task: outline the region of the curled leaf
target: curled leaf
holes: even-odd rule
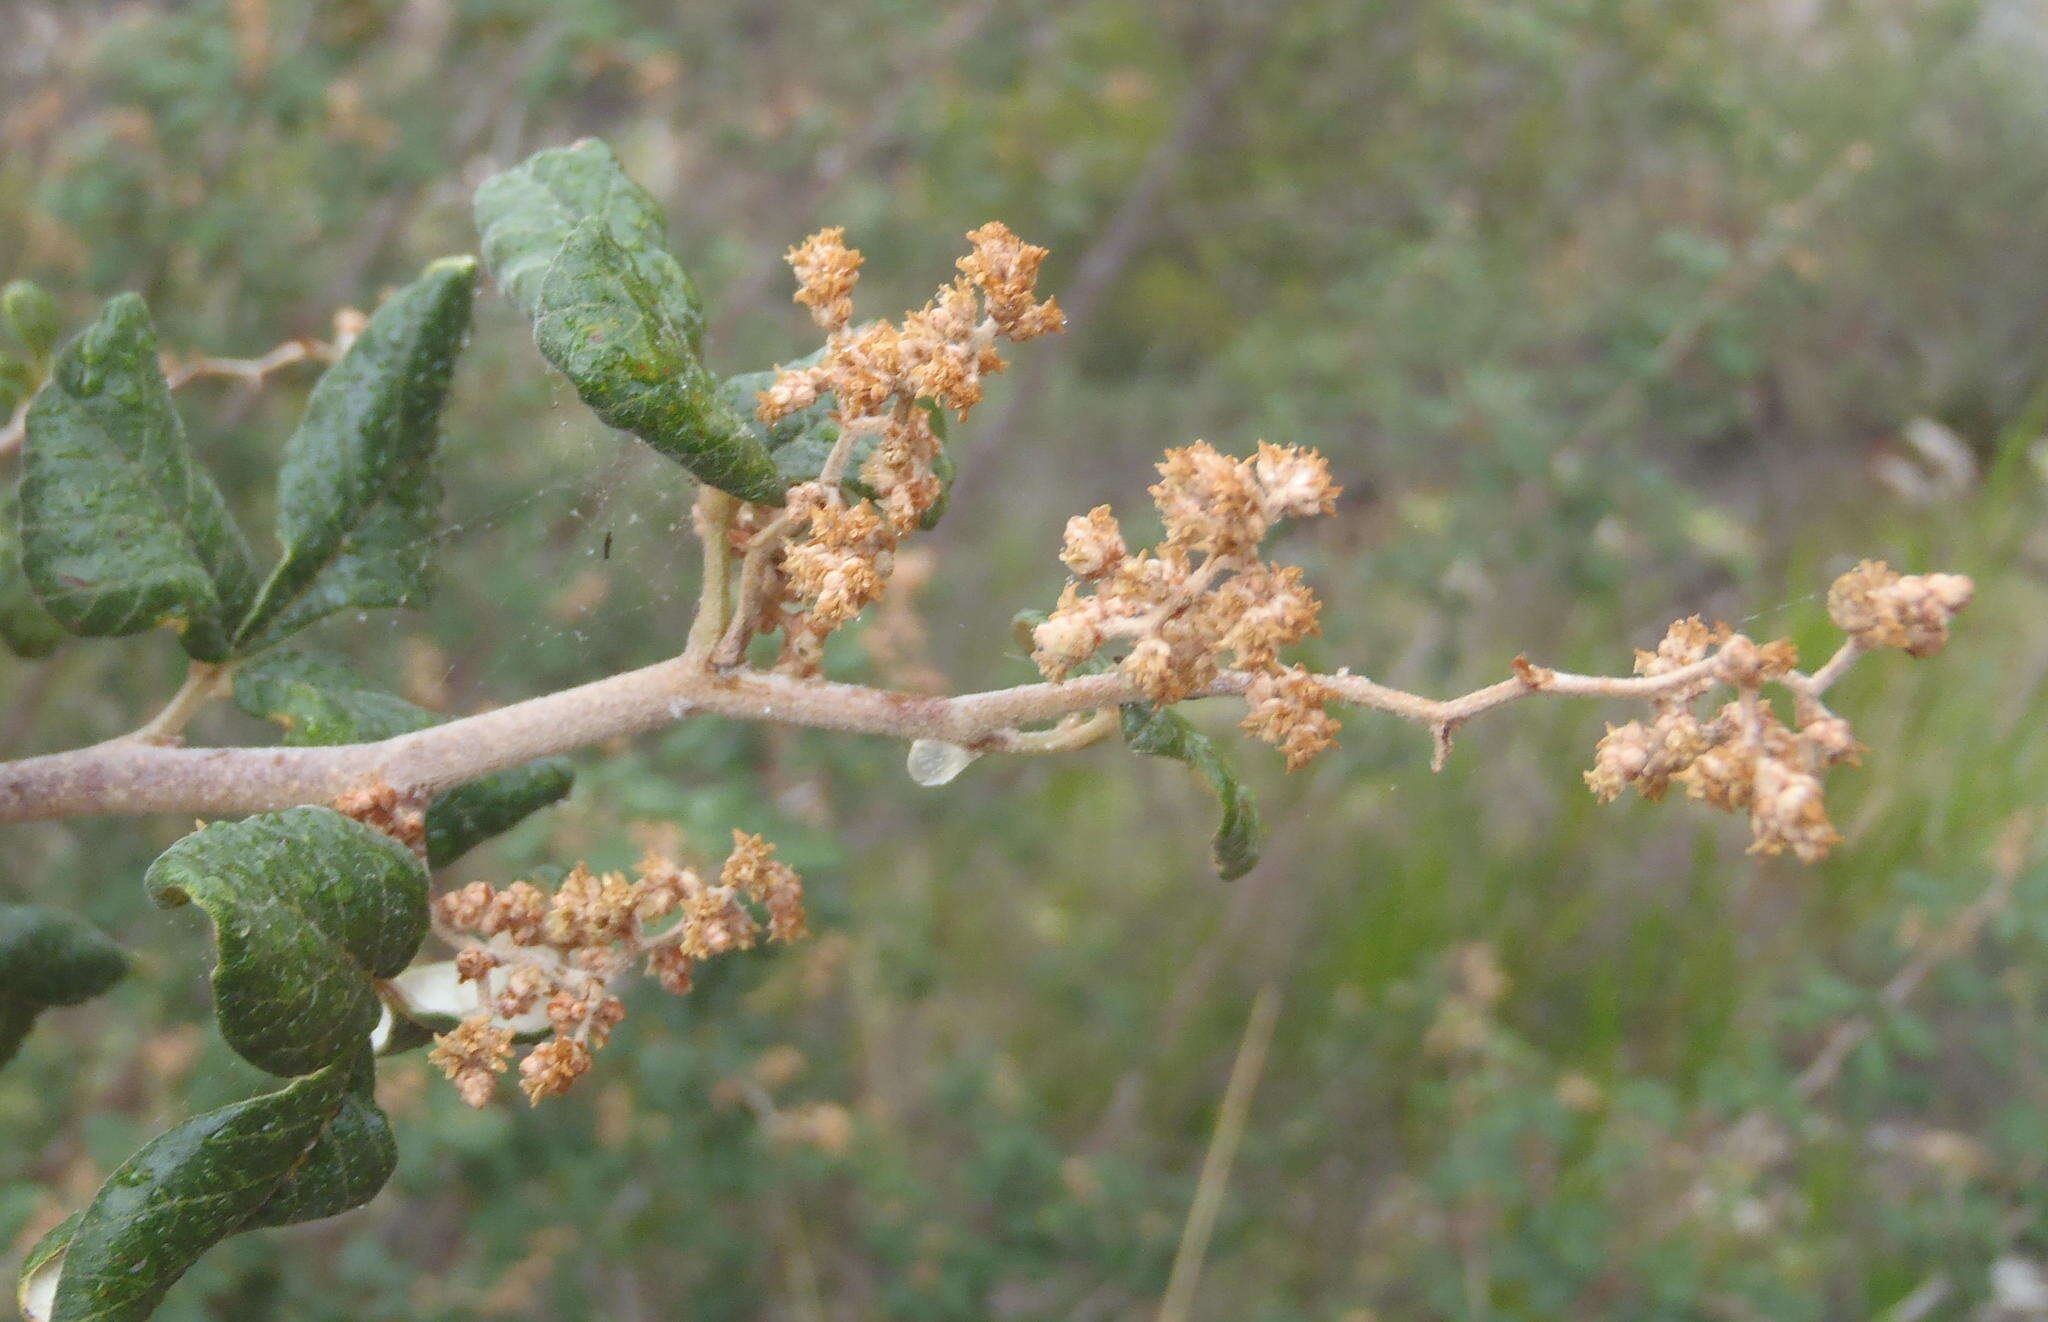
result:
[[[427,930],[427,883],[422,866],[402,844],[329,808],[303,807],[205,827],[175,843],[152,864],[144,880],[150,896],[162,908],[196,902],[214,922],[219,956],[212,982],[223,1036],[241,1055],[272,1074],[300,1075],[324,1068],[367,1039],[380,1015],[374,980],[394,976],[407,966]]]
[[[785,484],[768,450],[720,395],[717,382],[698,357],[686,326],[668,311],[673,300],[613,237],[603,219],[591,216],[573,229],[550,266],[534,308],[535,340],[543,355],[570,378],[584,402],[608,424],[633,433],[706,483],[753,503],[780,504]]]
[[[111,1174],[87,1207],[41,1241],[27,1258],[19,1290],[25,1312],[40,1322],[136,1322],[152,1313],[168,1290],[205,1251],[235,1232],[332,1215],[365,1202],[387,1181],[396,1159],[384,1116],[367,1097],[368,1064],[359,1049],[346,1059],[283,1089],[196,1116],[148,1143]]]
[[[1221,879],[1234,881],[1257,863],[1262,842],[1262,829],[1255,800],[1214,746],[1214,741],[1171,708],[1155,709],[1143,704],[1125,704],[1121,710],[1122,732],[1128,746],[1139,753],[1182,761],[1201,777],[1220,800],[1222,815],[1212,843],[1212,856]]]

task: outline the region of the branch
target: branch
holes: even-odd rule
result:
[[[1038,752],[1045,735],[1019,729],[1143,699],[1135,683],[1117,671],[944,698],[756,671],[707,672],[695,658],[680,657],[388,740],[326,747],[178,748],[127,740],[0,764],[0,823],[99,814],[244,814],[332,800],[351,792],[386,784],[404,795],[431,795],[480,776],[574,749],[638,734],[698,714],[896,738],[948,742],[979,752]],[[1604,677],[1553,671],[1519,661],[1515,677],[1452,699],[1430,699],[1344,672],[1318,677],[1341,702],[1404,717],[1434,731],[1441,754],[1453,728],[1486,711],[1534,695],[1648,698],[1679,689],[1709,673],[1718,653],[1693,665],[1654,676]],[[1194,697],[1242,695],[1253,676],[1226,670]],[[1816,689],[1816,678],[1787,676],[1787,687]]]

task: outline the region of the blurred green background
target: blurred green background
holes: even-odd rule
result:
[[[733,824],[769,833],[810,878],[815,940],[713,967],[689,999],[642,995],[590,1081],[559,1103],[468,1112],[417,1056],[385,1071],[402,1171],[371,1207],[329,1223],[230,1240],[173,1292],[164,1319],[1131,1319],[1157,1310],[1258,988],[1281,1006],[1191,1313],[1195,1319],[2048,1319],[2048,871],[2028,832],[2042,811],[2047,662],[2048,14],[2036,0],[1355,0],[668,4],[645,0],[239,0],[149,4],[15,2],[0,47],[0,271],[57,289],[74,325],[113,290],[143,291],[169,346],[239,356],[309,333],[472,239],[467,198],[479,178],[537,148],[601,134],[668,208],[678,250],[708,295],[718,370],[765,367],[813,344],[778,254],[823,223],[868,253],[860,313],[896,314],[948,275],[964,230],[995,217],[1042,244],[1072,332],[1025,348],[960,437],[964,474],[920,587],[834,654],[840,676],[965,690],[1032,678],[1006,620],[1057,595],[1062,520],[1103,500],[1136,519],[1158,450],[1199,436],[1240,452],[1259,437],[1321,447],[1348,488],[1338,516],[1284,537],[1329,603],[1309,659],[1436,692],[1492,681],[1516,652],[1576,670],[1620,670],[1676,616],[1699,611],[1819,652],[1832,645],[1820,590],[1860,556],[1975,574],[1980,597],[1942,658],[1875,657],[1843,684],[1838,705],[1873,752],[1830,787],[1846,844],[1821,867],[1746,857],[1743,825],[1686,804],[1595,806],[1577,779],[1608,714],[1591,705],[1527,703],[1470,728],[1439,776],[1417,731],[1353,714],[1340,752],[1289,778],[1266,748],[1235,748],[1273,827],[1266,862],[1229,887],[1205,863],[1213,805],[1181,769],[1105,746],[1065,760],[982,762],[941,790],[914,787],[894,744],[702,722],[581,757],[575,795],[452,870],[497,881],[575,858],[615,867],[675,829],[711,852]],[[598,425],[541,363],[516,312],[487,300],[449,409],[441,585],[429,610],[327,623],[319,641],[437,710],[469,712],[673,654],[687,624],[694,569],[681,474]],[[143,900],[141,867],[188,822],[16,826],[0,836],[0,895],[79,908],[142,954],[142,972],[103,1003],[52,1015],[0,1080],[0,1254],[17,1253],[151,1132],[264,1085],[217,1041],[206,1006],[204,928]],[[130,729],[176,684],[177,649],[162,636],[0,662],[0,752],[47,752]],[[311,373],[297,368],[260,394],[204,382],[179,395],[197,445],[254,520]],[[213,712],[195,740],[260,740],[255,723]]]

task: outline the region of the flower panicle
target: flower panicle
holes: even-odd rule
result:
[[[513,1054],[514,1022],[544,1015],[550,1037],[531,1048],[519,1065],[520,1082],[532,1104],[564,1092],[580,1078],[626,1014],[616,988],[638,969],[674,995],[687,993],[701,961],[756,946],[761,940],[788,943],[808,934],[802,880],[761,836],[735,831],[731,850],[714,880],[651,849],[629,876],[619,872],[595,873],[579,863],[550,893],[522,880],[501,888],[479,881],[437,898],[433,914],[443,935],[466,941],[454,959],[459,979],[477,988],[478,1011],[436,1039],[431,1057],[472,1107],[486,1104]]]
[[[1647,800],[1660,800],[1675,783],[1693,800],[1749,817],[1753,854],[1790,853],[1808,864],[1822,859],[1842,840],[1827,814],[1822,776],[1834,766],[1855,763],[1863,750],[1848,722],[1822,705],[1815,682],[1797,672],[1798,653],[1788,639],[1760,644],[1724,625],[1709,627],[1696,616],[1675,622],[1655,649],[1636,653],[1636,673],[1651,677],[1687,672],[1696,676],[1655,696],[1650,718],[1608,726],[1583,777],[1596,798],[1610,802],[1632,787]],[[1900,575],[1881,562],[1866,561],[1836,579],[1828,594],[1829,614],[1858,650],[1901,649],[1916,657],[1932,656],[1946,644],[1953,621],[1975,592],[1970,578],[1951,574]],[[1784,684],[1793,692],[1795,720],[1789,727],[1760,693],[1768,684]],[[1699,700],[1723,685],[1737,697],[1704,719],[1694,710]]]
[[[1263,561],[1259,549],[1279,521],[1329,513],[1342,490],[1331,481],[1326,461],[1315,450],[1261,442],[1251,458],[1235,458],[1199,441],[1165,454],[1150,493],[1166,527],[1163,541],[1154,548],[1132,553],[1109,506],[1101,506],[1067,521],[1060,558],[1074,576],[1051,614],[1033,630],[1033,659],[1048,679],[1061,680],[1112,646],[1127,644],[1116,664],[1150,702],[1162,706],[1199,693],[1226,668],[1251,674],[1241,729],[1281,749],[1291,770],[1334,745],[1339,723],[1325,710],[1333,694],[1308,670],[1281,662],[1281,650],[1320,632],[1321,603],[1297,567]]]
[[[1038,298],[1037,281],[1048,250],[1025,242],[998,221],[968,233],[970,252],[957,261],[958,276],[898,321],[852,322],[853,298],[863,258],[837,226],[814,234],[785,254],[798,281],[794,300],[808,308],[827,338],[823,357],[813,366],[782,369],[756,400],[758,418],[770,423],[831,397],[842,463],[852,464],[855,439],[874,438],[855,475],[868,496],[850,500],[836,471],[791,489],[767,589],[750,622],[760,632],[782,631],[784,642],[777,669],[808,676],[820,670],[824,641],[883,596],[902,539],[924,525],[943,497],[942,447],[931,409],[965,419],[984,396],[984,380],[1007,369],[998,341],[1023,342],[1065,330],[1065,319],[1054,298]],[[759,534],[767,520],[758,514],[737,524],[742,539]]]

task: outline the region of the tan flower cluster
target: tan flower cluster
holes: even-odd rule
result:
[[[1934,655],[1947,641],[1951,621],[1972,599],[1975,584],[1966,576],[1951,574],[1899,575],[1881,561],[1865,561],[1833,583],[1827,600],[1832,621],[1866,649],[1899,648],[1918,658]]]
[[[964,418],[983,397],[983,379],[1006,368],[996,341],[1020,342],[1065,329],[1056,300],[1036,298],[1036,279],[1046,253],[993,222],[968,234],[973,250],[957,262],[961,275],[897,323],[881,320],[849,326],[861,255],[845,247],[842,229],[824,229],[787,253],[800,286],[795,297],[829,333],[823,360],[808,368],[783,370],[757,400],[758,417],[770,423],[832,395],[842,439],[819,480],[792,488],[779,529],[787,536],[753,624],[761,633],[781,628],[786,641],[779,668],[798,674],[816,673],[825,638],[882,595],[890,577],[894,552],[904,536],[916,529],[944,494],[937,468],[942,446],[924,401]],[[856,443],[872,436],[876,443],[857,474],[876,499],[849,502],[839,483]],[[766,522],[758,512],[734,525],[737,537],[756,535]]]
[[[1675,623],[1655,651],[1637,651],[1636,671],[1647,677],[1687,672],[1694,677],[1656,697],[1651,720],[1608,726],[1584,779],[1598,798],[1609,802],[1631,786],[1654,802],[1676,782],[1693,798],[1722,810],[1749,814],[1755,854],[1791,852],[1807,863],[1819,860],[1840,840],[1827,815],[1820,775],[1832,766],[1856,760],[1861,750],[1848,723],[1821,704],[1811,682],[1796,673],[1797,653],[1787,639],[1760,645],[1722,625],[1711,629],[1695,617]],[[1898,647],[1923,658],[1941,649],[1956,612],[1968,603],[1974,586],[1966,577],[1942,574],[1901,577],[1877,562],[1866,562],[1838,579],[1829,592],[1830,615],[1861,648]],[[1793,693],[1797,728],[1788,727],[1760,694],[1771,683],[1785,684]],[[1704,721],[1692,710],[1698,700],[1724,684],[1737,696]]]
[[[372,786],[344,794],[331,804],[336,811],[396,839],[417,854],[424,856],[426,847],[426,827],[425,814],[418,804],[400,795],[394,787],[381,781]]]
[[[552,1036],[531,1049],[520,1065],[523,1087],[533,1104],[564,1091],[589,1069],[593,1052],[604,1046],[625,1010],[613,987],[637,965],[676,995],[689,991],[697,962],[758,944],[764,929],[749,905],[765,912],[767,940],[789,943],[807,934],[801,880],[761,837],[734,831],[733,846],[715,883],[655,852],[642,859],[631,879],[620,873],[595,874],[579,864],[551,894],[522,881],[500,889],[480,881],[436,899],[436,928],[451,938],[482,937],[482,942],[465,944],[455,957],[459,978],[477,988],[477,1012],[437,1039],[430,1059],[446,1073],[470,1106],[484,1105],[513,1054],[513,1022],[543,1012]]]
[[[1307,670],[1279,662],[1279,650],[1319,631],[1320,603],[1298,568],[1260,561],[1259,545],[1281,519],[1328,513],[1339,495],[1322,456],[1312,450],[1261,443],[1252,458],[1233,458],[1200,441],[1166,453],[1150,493],[1165,523],[1165,538],[1157,548],[1133,554],[1107,505],[1069,519],[1060,557],[1075,577],[1048,618],[1033,630],[1033,659],[1049,679],[1060,680],[1116,642],[1130,643],[1117,666],[1155,705],[1173,703],[1201,692],[1227,668],[1251,674],[1243,730],[1282,749],[1292,770],[1332,745],[1339,723],[1325,712],[1329,690]]]

